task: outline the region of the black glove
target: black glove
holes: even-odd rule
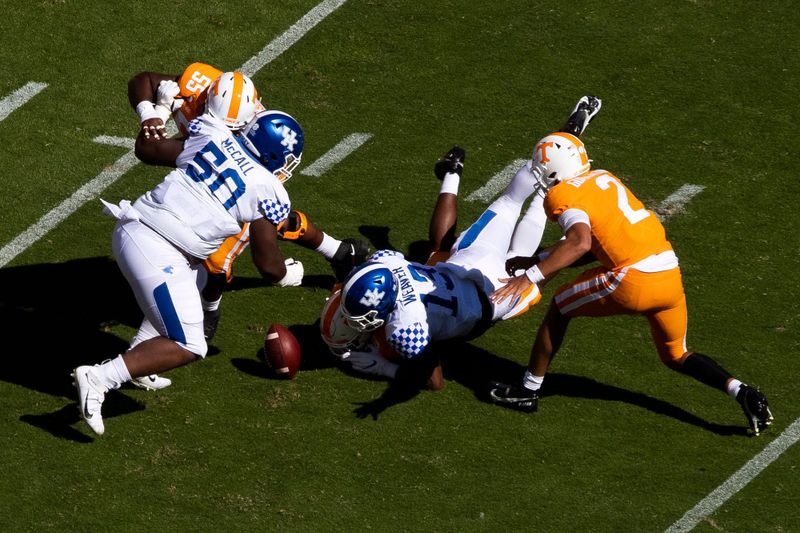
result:
[[[347,238],[349,239],[343,239],[337,251],[330,261],[334,271],[336,279],[340,282],[344,280],[349,272],[355,267],[365,262],[370,252],[369,244],[365,240]]]
[[[465,150],[458,146],[454,146],[440,159],[435,163],[434,172],[438,180],[442,180],[446,174],[452,172],[461,176],[463,170],[465,158]]]

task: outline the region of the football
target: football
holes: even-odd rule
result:
[[[300,367],[301,359],[301,351],[299,342],[292,332],[287,328],[281,324],[275,323],[270,326],[266,335],[264,343],[264,350],[265,358],[267,363],[277,376],[288,379],[293,379],[296,375]]]

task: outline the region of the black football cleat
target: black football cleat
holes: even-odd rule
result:
[[[538,392],[522,387],[517,387],[496,382],[490,382],[488,394],[491,401],[496,404],[513,409],[529,413],[534,412],[538,410]]]
[[[598,98],[594,96],[582,96],[579,100],[567,121],[560,131],[572,134],[579,138],[586,128],[599,111],[602,105],[602,101]]]
[[[217,309],[212,311],[204,311],[204,318],[203,322],[205,339],[208,341],[212,340],[215,335],[220,318],[220,311],[221,310]]]
[[[759,435],[760,431],[765,429],[773,422],[773,416],[768,406],[768,402],[766,396],[757,389],[743,384],[740,389],[736,397],[737,402],[740,404],[747,419],[750,429],[754,435]]]
[[[437,179],[442,180],[447,173],[455,173],[461,176],[463,170],[465,158],[465,150],[458,146],[454,146],[441,158],[435,163],[434,171]]]

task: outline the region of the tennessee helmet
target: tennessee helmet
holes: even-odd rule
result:
[[[251,79],[240,72],[224,72],[208,87],[206,105],[206,109],[209,114],[222,121],[232,130],[238,130],[245,126],[256,114],[258,102],[258,96],[257,91]]]
[[[245,145],[259,160],[266,168],[272,172],[283,182],[291,178],[293,170],[300,164],[304,143],[304,136],[303,131],[298,122],[291,116],[283,112],[275,110],[267,110],[260,112],[242,131],[242,138]]]
[[[320,318],[320,330],[322,338],[332,353],[340,357],[345,353],[351,350],[363,350],[371,338],[372,333],[358,331],[349,325],[341,307],[341,288],[330,296],[324,306]]]
[[[545,191],[561,181],[582,175],[590,170],[590,162],[583,142],[577,137],[571,134],[562,132],[557,132],[546,136],[538,141],[533,150],[532,159],[532,169],[538,169],[538,180]]]
[[[341,308],[349,326],[360,332],[373,331],[382,326],[394,307],[398,294],[398,284],[392,272],[385,266],[379,263],[370,262],[362,264],[351,272],[344,281]]]

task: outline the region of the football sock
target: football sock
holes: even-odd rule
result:
[[[204,311],[214,311],[218,309],[221,301],[221,297],[214,301],[207,301],[201,294],[201,299],[202,307]]]
[[[449,172],[443,178],[440,190],[440,194],[444,193],[448,193],[452,194],[457,195],[458,193],[460,181],[460,176],[453,172]]]
[[[699,353],[695,352],[686,357],[679,369],[682,372],[705,384],[723,391],[727,392],[727,382],[732,376],[715,361],[709,357]]]
[[[527,369],[523,378],[523,386],[528,389],[532,391],[538,391],[541,387],[545,376],[535,376]]]
[[[96,373],[103,385],[110,390],[117,389],[125,382],[131,381],[131,376],[125,364],[121,355],[113,359],[105,361],[96,367]]]
[[[332,259],[336,253],[341,243],[341,241],[332,237],[326,233],[323,232],[323,238],[321,243],[315,250],[323,255],[327,259]]]
[[[737,379],[733,378],[730,378],[727,384],[727,391],[728,395],[735,399],[736,399],[738,393],[743,383]]]

